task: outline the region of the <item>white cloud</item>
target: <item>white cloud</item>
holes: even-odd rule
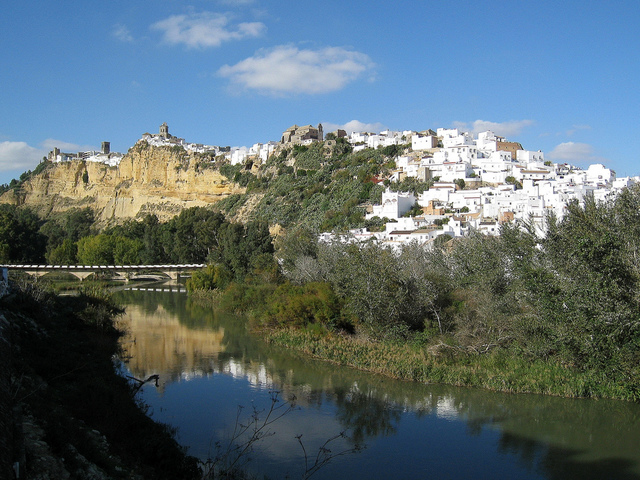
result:
[[[26,142],[19,142],[5,141],[0,143],[0,171],[18,170],[19,169],[26,170],[35,168],[46,152],[42,150],[29,146]]]
[[[584,143],[565,142],[558,145],[546,156],[555,161],[591,163],[601,163],[606,160],[601,157],[595,155],[594,149],[591,145]]]
[[[256,2],[254,1],[256,0],[219,0],[218,3],[231,6],[241,6],[250,5]]]
[[[454,127],[464,131],[470,132],[476,135],[479,133],[489,130],[500,136],[511,137],[519,135],[523,129],[534,124],[534,120],[516,120],[504,122],[494,122],[482,120],[477,120],[470,124],[463,122],[453,122]]]
[[[377,133],[387,129],[382,123],[364,123],[357,120],[353,120],[341,125],[335,124],[327,122],[328,123],[323,123],[323,131],[328,132],[335,131],[339,129],[345,130],[349,134],[356,132],[362,132]]]
[[[133,42],[134,39],[129,30],[125,25],[117,24],[113,26],[112,35],[117,39],[123,42],[127,42],[128,43]]]
[[[578,131],[583,130],[591,130],[592,127],[588,125],[573,125],[573,127],[566,132],[567,136],[571,136],[574,134]]]
[[[329,47],[317,50],[305,49],[301,50],[293,46],[282,45],[268,50],[259,50],[255,55],[232,66],[225,65],[219,69],[218,74],[231,80],[234,84],[247,89],[253,89],[263,93],[277,95],[301,93],[308,94],[320,94],[338,90],[355,80],[368,70],[373,70],[374,64],[366,54],[339,47]]]
[[[96,147],[88,145],[80,145],[50,138],[43,141],[41,144],[42,149],[48,152],[54,149],[52,148],[57,148],[64,152],[74,153],[79,152],[89,151],[96,150]]]
[[[163,32],[163,38],[166,43],[173,44],[184,44],[190,48],[219,47],[223,42],[247,38],[258,37],[266,30],[266,26],[260,22],[250,22],[240,23],[234,26],[230,24],[230,16],[209,12],[191,13],[187,15],[175,15],[154,24],[150,28]]]

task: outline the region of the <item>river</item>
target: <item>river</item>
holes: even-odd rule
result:
[[[513,395],[474,389],[403,382],[309,359],[269,345],[248,334],[243,319],[198,306],[182,292],[142,291],[117,291],[115,299],[127,308],[121,322],[129,333],[122,339],[126,365],[131,375],[140,379],[159,374],[158,388],[151,382],[141,387],[141,399],[149,406],[150,417],[176,427],[178,441],[188,448],[188,453],[203,459],[215,457],[217,442],[226,446],[238,424],[246,424],[254,410],[262,422],[276,395],[278,414],[295,397],[295,408],[269,426],[269,434],[255,445],[246,468],[259,477],[300,479],[305,470],[304,445],[308,467],[324,442],[344,432],[348,438],[338,437],[327,445],[333,454],[346,452],[318,470],[313,479],[496,479],[640,479],[640,404],[617,401],[557,398],[535,395]],[[355,444],[364,448],[351,454]]]

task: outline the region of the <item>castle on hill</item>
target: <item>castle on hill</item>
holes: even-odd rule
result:
[[[311,125],[301,126],[294,125],[286,130],[281,137],[281,144],[287,144],[302,145],[311,143],[315,141],[323,141],[323,129],[322,124],[318,124],[317,129]]]

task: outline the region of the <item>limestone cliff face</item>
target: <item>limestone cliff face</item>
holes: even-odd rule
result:
[[[233,193],[244,193],[242,189],[233,184],[216,169],[198,167],[199,157],[165,148],[141,147],[136,144],[115,168],[104,164],[79,160],[54,164],[43,172],[24,183],[19,193],[9,192],[0,197],[0,203],[10,203],[29,206],[44,216],[74,208],[91,207],[102,225],[118,223],[130,218],[139,218],[149,213],[157,215],[160,221],[166,221],[185,208],[212,204]]]

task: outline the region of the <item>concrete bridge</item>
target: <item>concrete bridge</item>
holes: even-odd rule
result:
[[[179,280],[181,272],[194,270],[206,267],[206,264],[180,264],[178,265],[100,265],[95,266],[75,265],[0,265],[0,269],[15,270],[20,270],[35,277],[39,277],[51,272],[65,272],[73,275],[82,280],[93,274],[100,273],[108,273],[113,275],[122,277],[127,281],[135,275],[145,274],[160,273],[174,280]]]

